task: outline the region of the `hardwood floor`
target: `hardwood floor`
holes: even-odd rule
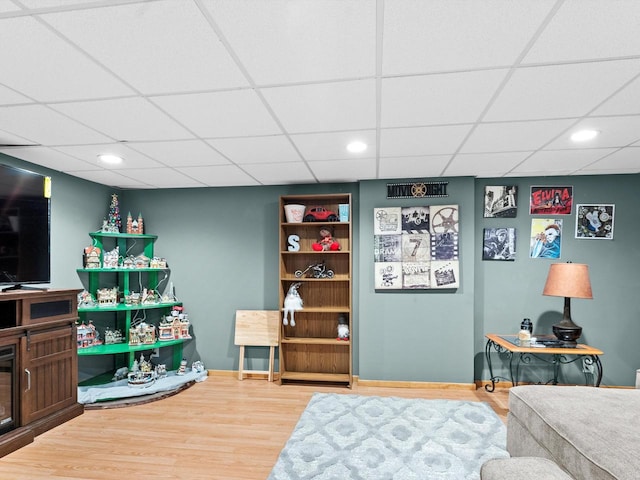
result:
[[[238,380],[234,377],[213,375],[206,380],[170,397],[151,403],[120,408],[86,410],[84,414],[37,437],[33,443],[0,459],[0,479],[23,480],[92,480],[133,478],[137,480],[179,479],[198,480],[202,479],[247,480],[266,479],[312,394],[317,391],[350,394],[485,401],[506,421],[508,389],[496,389],[496,393],[460,388],[397,388],[357,385],[353,388],[286,385],[282,386],[259,379]]]

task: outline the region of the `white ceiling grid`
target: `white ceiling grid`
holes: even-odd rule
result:
[[[446,176],[492,177],[640,173],[640,2],[634,0],[5,0],[0,3],[0,145],[0,152],[94,182],[121,188],[185,188],[302,183],[349,182],[367,179],[426,178]],[[589,143],[573,144],[568,136],[580,128],[595,128],[601,134]],[[96,156],[101,153],[119,153],[125,161],[117,166],[101,165]],[[359,154],[348,153],[345,145],[352,140],[363,140],[369,147]]]

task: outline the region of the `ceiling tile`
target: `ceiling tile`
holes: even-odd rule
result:
[[[92,182],[106,185],[118,188],[144,188],[145,184],[141,181],[136,179],[127,177],[113,171],[107,170],[98,170],[94,171],[77,171],[69,172],[69,174]]]
[[[635,116],[603,117],[591,117],[582,121],[571,128],[567,133],[550,144],[545,148],[550,149],[579,148],[620,147],[632,144],[640,139],[640,115]],[[583,129],[594,129],[600,132],[598,136],[588,142],[576,143],[570,140],[570,134]]]
[[[175,169],[188,176],[201,182],[207,186],[215,187],[224,186],[242,186],[257,185],[260,183],[254,178],[253,178],[244,171],[235,165],[220,165],[218,166],[180,167]]]
[[[138,168],[140,169],[115,170],[113,171],[141,183],[160,188],[196,187],[202,187],[203,183],[197,179],[188,176],[174,169],[168,168]]]
[[[530,151],[539,149],[570,127],[576,120],[549,120],[543,121],[496,123],[486,123],[478,125],[460,150],[463,153],[497,152],[504,151]]]
[[[637,98],[640,98],[640,77],[638,77],[626,87],[593,111],[593,115],[612,115],[635,114],[640,114],[640,103]]]
[[[237,164],[267,163],[280,162],[297,162],[301,160],[299,155],[294,148],[289,140],[283,135],[276,136],[253,137],[210,140],[207,142],[233,162]]]
[[[266,88],[261,91],[288,133],[309,133],[321,131],[354,130],[371,129],[376,127],[376,109],[375,80],[361,80],[355,81],[320,84],[299,85],[286,87]]]
[[[215,21],[256,84],[261,85],[364,77],[375,75],[376,21],[376,3],[369,0],[351,0],[346,2],[306,0],[291,1],[273,0],[266,2],[258,2],[251,0],[206,0],[202,3],[210,10]]]
[[[510,172],[515,174],[531,172],[545,171],[554,174],[573,173],[589,165],[595,161],[613,152],[613,149],[583,149],[579,150],[566,150],[544,151],[536,152],[515,168]]]
[[[521,68],[516,70],[486,115],[485,120],[520,120],[554,118],[580,117],[587,114],[615,91],[640,72],[640,60],[613,61]]]
[[[489,177],[501,177],[512,169],[533,152],[510,152],[508,153],[487,153],[457,154],[443,173],[443,175],[450,176],[466,176]]]
[[[464,138],[470,130],[470,126],[421,127],[408,128],[386,129],[382,130],[380,134],[380,155],[386,157],[418,155],[451,154],[457,150]]]
[[[201,137],[210,138],[280,134],[282,132],[254,91],[250,90],[235,90],[235,91],[154,97],[150,99],[179,122]]]
[[[291,139],[306,160],[327,160],[348,159],[370,157],[376,157],[376,139],[375,130],[362,130],[360,131],[354,131],[308,134],[299,134],[291,135]],[[364,152],[358,153],[349,153],[346,148],[349,143],[354,141],[360,141],[366,144],[367,148]]]
[[[451,157],[450,155],[435,155],[431,156],[386,157],[380,158],[379,167],[378,178],[413,178],[436,177],[440,176],[445,168]]]
[[[552,0],[517,2],[498,0],[484,0],[480,2],[470,2],[462,0],[384,0],[384,11],[383,75],[406,74],[504,66],[509,65],[516,60],[556,2]]]
[[[381,127],[413,126],[475,122],[480,116],[506,74],[506,70],[488,70],[473,72],[382,79],[381,120]]]
[[[156,1],[43,15],[42,18],[143,94],[151,94],[247,86],[248,83],[194,2],[178,1]]]
[[[0,82],[27,96],[40,101],[63,101],[90,98],[102,98],[121,95],[129,95],[134,92],[118,79],[91,60],[84,54],[66,42],[41,23],[30,17],[0,18],[0,65],[5,65],[0,71]]]
[[[94,162],[87,162],[68,155],[55,149],[44,147],[28,147],[24,148],[16,148],[0,149],[0,152],[51,169],[64,172],[77,171],[98,170],[102,168]]]
[[[582,172],[586,173],[590,172],[606,174],[613,173],[619,173],[623,172],[630,173],[640,173],[640,147],[631,147],[623,150],[619,150],[604,158],[585,167]]]
[[[243,168],[249,174],[256,179],[263,185],[292,184],[317,183],[307,166],[302,162],[297,163],[267,164],[260,164],[244,165]]]
[[[44,106],[38,105],[30,105],[26,106],[14,106],[1,108],[0,123],[0,129],[16,134],[34,143],[45,144],[51,146],[59,145],[96,143],[112,141],[111,139],[92,130]]]
[[[525,63],[551,62],[616,57],[637,56],[640,49],[640,37],[638,33],[638,18],[640,18],[640,2],[632,0],[600,1],[564,0],[560,7],[524,59]]]
[[[110,143],[108,144],[100,144],[59,147],[56,149],[60,152],[84,161],[92,165],[96,165],[101,168],[115,171],[120,170],[142,168],[157,168],[163,165],[130,148],[126,144],[120,143]],[[123,162],[118,165],[110,165],[102,163],[97,157],[102,154],[112,154],[117,155],[123,158]]]
[[[32,100],[18,93],[13,90],[2,85],[0,85],[0,105],[8,105],[26,103],[32,103]]]
[[[309,162],[309,166],[319,182],[355,182],[362,179],[376,179],[376,162],[375,158],[359,158],[357,159],[348,159],[325,161],[319,161]]]
[[[139,141],[193,138],[193,135],[177,123],[154,105],[142,97],[120,99],[54,104],[53,108],[101,132],[118,141]]]
[[[229,161],[205,142],[200,140],[183,140],[177,141],[137,142],[127,144],[130,148],[140,152],[170,167],[187,166],[218,165],[229,164]]]

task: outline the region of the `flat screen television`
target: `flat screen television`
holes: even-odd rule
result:
[[[50,282],[50,212],[49,178],[45,176],[26,170],[6,165],[0,164],[0,286],[3,290],[16,289],[28,284],[41,284]]]

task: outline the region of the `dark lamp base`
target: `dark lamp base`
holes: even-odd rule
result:
[[[582,331],[582,327],[575,325],[567,325],[562,323],[553,325],[552,329],[555,336],[561,341],[567,344],[575,345],[577,343],[577,339],[580,338]]]

